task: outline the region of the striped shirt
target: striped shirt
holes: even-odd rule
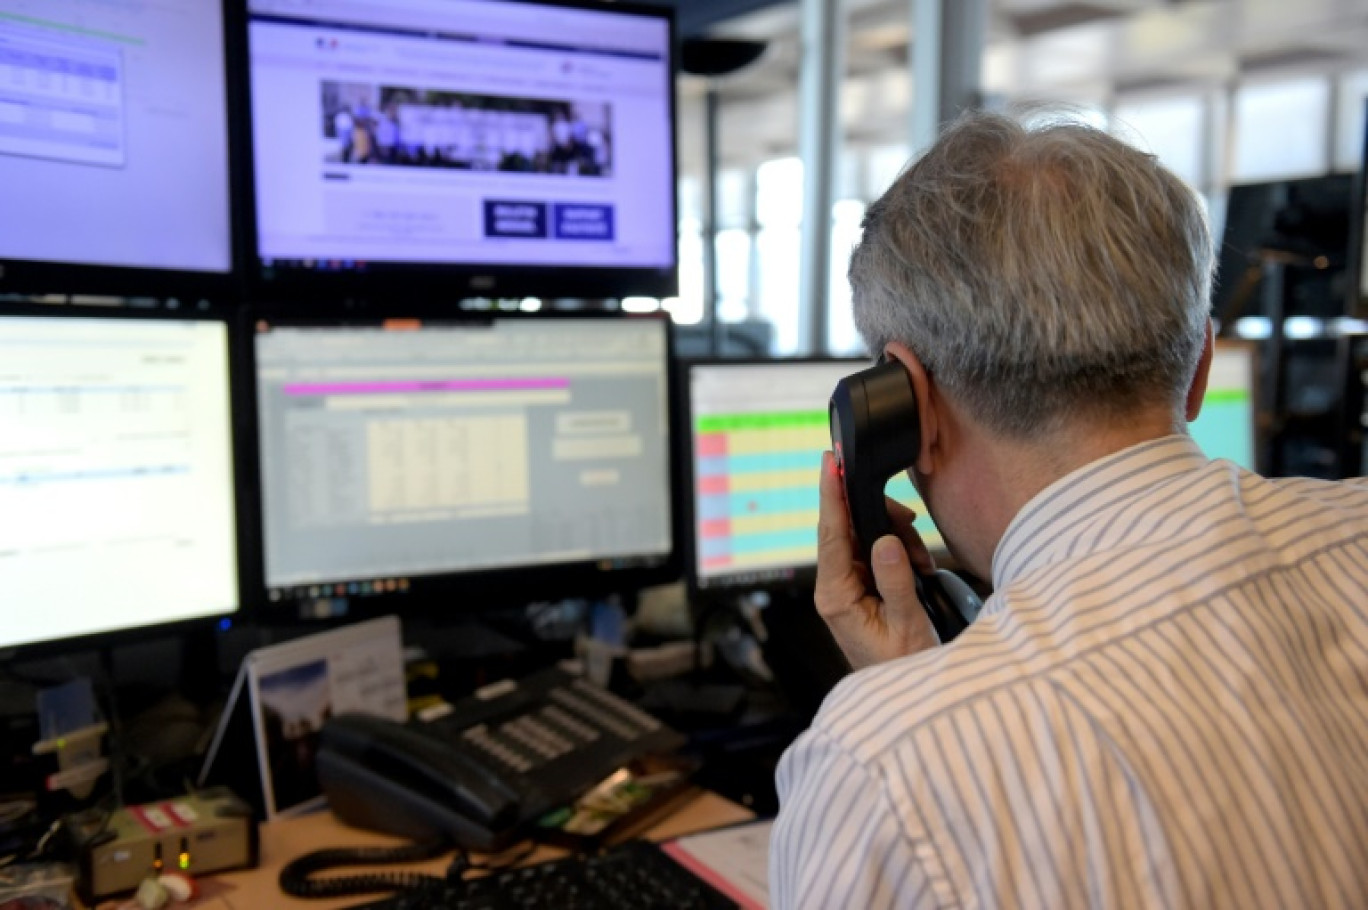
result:
[[[1072,473],[1040,493],[1015,517],[994,554],[994,593],[977,622],[952,644],[853,673],[828,696],[812,726],[785,754],[777,771],[781,805],[771,844],[771,893],[776,907],[1368,907],[1368,483],[1265,479],[1222,461],[1209,461],[1186,435],[1137,445]]]

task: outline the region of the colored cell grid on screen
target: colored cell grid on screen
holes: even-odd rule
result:
[[[1249,469],[1254,469],[1254,413],[1252,395],[1247,389],[1208,389],[1200,415],[1190,426],[1190,434],[1206,455],[1213,459],[1226,459]]]
[[[695,420],[696,486],[700,564],[705,571],[810,563],[815,555],[819,473],[822,453],[829,445],[826,411],[804,410],[712,415]]]
[[[718,475],[740,475],[772,471],[809,470],[815,478],[820,469],[821,457],[826,448],[824,444],[819,447],[809,447],[784,451],[768,451],[739,455],[720,454],[699,458],[697,470],[699,476]]]
[[[757,534],[745,534],[722,538],[705,538],[701,543],[701,553],[704,559],[714,556],[757,556],[782,551],[796,551],[815,552],[817,537],[816,528],[808,528]]]

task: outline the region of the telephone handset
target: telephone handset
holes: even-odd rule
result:
[[[831,397],[829,411],[833,449],[844,489],[850,517],[862,557],[868,563],[874,541],[894,531],[887,512],[884,491],[890,478],[914,464],[920,450],[920,424],[914,390],[907,372],[899,362],[881,357],[877,365],[840,380]],[[961,578],[943,569],[916,578],[918,596],[943,644],[952,640],[973,622],[982,606],[977,596]]]

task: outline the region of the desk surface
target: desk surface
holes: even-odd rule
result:
[[[215,876],[205,881],[203,898],[194,905],[199,910],[259,910],[263,908],[313,908],[319,910],[349,907],[366,901],[365,896],[325,900],[304,900],[291,898],[278,891],[277,877],[281,868],[289,861],[307,852],[328,847],[397,845],[405,842],[395,838],[347,827],[338,822],[330,812],[323,811],[296,818],[261,825],[261,863],[258,869]],[[645,837],[657,841],[748,820],[755,817],[750,810],[708,791],[697,791],[681,801],[673,811],[643,833]],[[442,875],[450,861],[448,856],[437,860],[404,866],[403,870]],[[522,864],[546,861],[565,855],[565,850],[539,846]]]

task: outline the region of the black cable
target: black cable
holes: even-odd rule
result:
[[[285,894],[303,898],[330,898],[380,892],[408,891],[445,884],[445,878],[421,873],[370,873],[314,878],[315,874],[333,868],[349,866],[371,866],[418,862],[439,857],[453,849],[448,842],[440,840],[404,846],[361,848],[335,848],[316,851],[297,858],[286,865],[279,874],[279,886]]]

